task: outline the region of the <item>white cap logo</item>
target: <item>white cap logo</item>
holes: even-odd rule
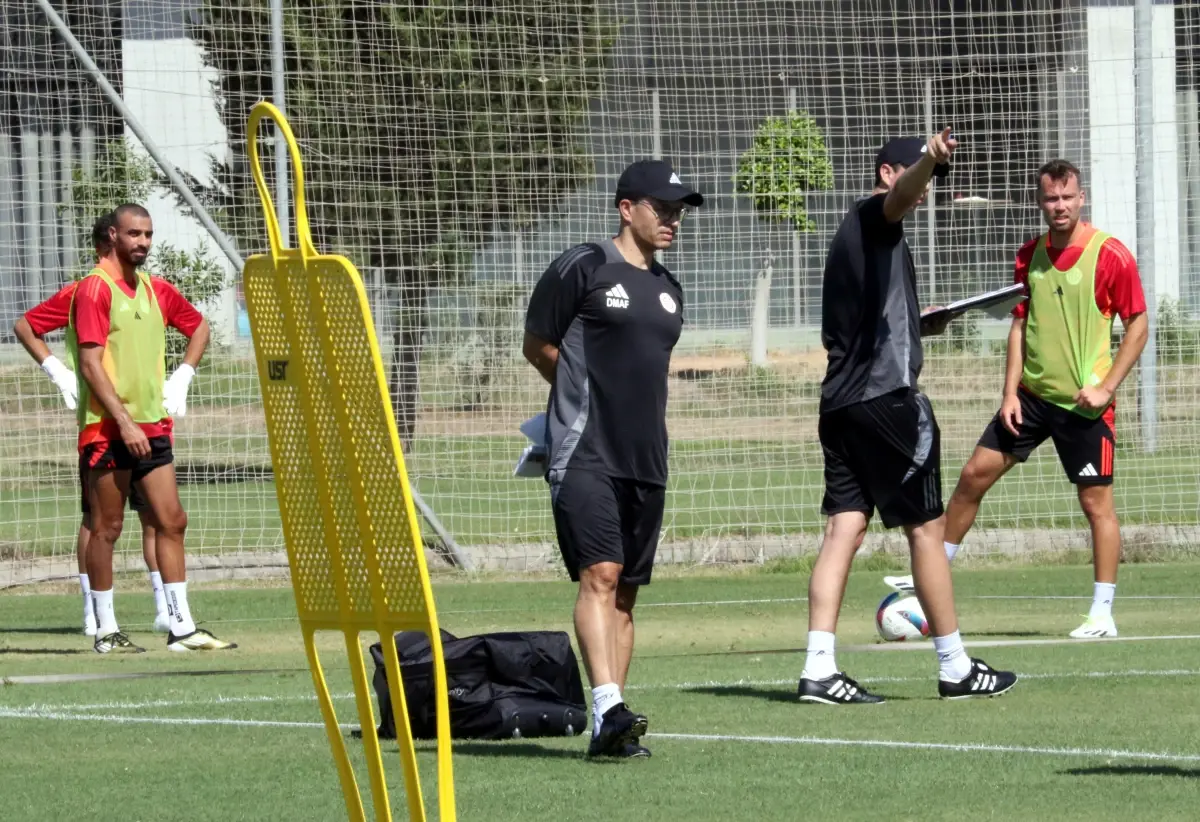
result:
[[[676,310],[676,303],[670,295],[664,292],[660,294],[660,303],[667,312],[673,314]]]
[[[669,183],[678,185],[682,185],[681,181],[677,174],[673,172],[670,177]]]

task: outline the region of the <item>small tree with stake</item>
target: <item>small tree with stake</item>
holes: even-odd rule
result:
[[[815,231],[816,227],[807,210],[806,195],[811,192],[833,189],[833,168],[823,134],[816,121],[806,111],[792,110],[785,115],[768,117],[757,127],[752,145],[740,158],[733,180],[737,192],[750,195],[757,214],[766,221],[789,224],[796,236]],[[768,261],[756,282],[754,316],[752,327],[751,359],[754,364],[763,365],[766,361],[765,343],[773,256],[768,254]]]

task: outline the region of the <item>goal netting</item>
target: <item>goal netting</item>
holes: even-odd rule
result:
[[[351,256],[366,279],[412,478],[450,536],[482,567],[558,568],[545,483],[511,476],[525,442],[517,426],[544,407],[546,388],[519,354],[524,308],[534,281],[561,249],[612,233],[611,191],[622,166],[637,157],[664,156],[708,198],[664,260],[685,284],[686,327],[671,365],[671,479],[660,557],[681,563],[751,561],[810,553],[819,545],[822,475],[815,416],[825,357],[818,338],[823,252],[849,201],[870,189],[874,152],[885,138],[953,126],[962,144],[951,176],[906,226],[927,305],[1009,283],[1015,250],[1040,230],[1031,174],[1047,158],[1068,157],[1082,168],[1090,220],[1154,262],[1146,293],[1158,309],[1154,369],[1137,368],[1118,393],[1117,499],[1131,556],[1195,551],[1200,505],[1200,328],[1194,318],[1200,291],[1200,132],[1194,52],[1200,33],[1199,3],[1153,4],[1149,72],[1135,76],[1135,42],[1146,30],[1130,5],[1048,2],[668,0],[437,0],[282,0],[280,59],[275,61],[269,0],[51,0],[80,47],[120,94],[124,106],[104,95],[38,0],[5,2],[0,50],[4,117],[0,145],[0,585],[73,575],[79,500],[71,413],[10,333],[18,316],[88,267],[87,227],[121,199],[143,200],[153,213],[158,249],[150,265],[201,302],[217,333],[177,426],[177,456],[193,565],[227,575],[286,565],[238,270],[162,175],[132,121],[179,172],[243,258],[267,245],[244,153],[249,106],[278,92],[305,154],[310,216],[318,245]],[[942,421],[946,495],[999,400],[1007,322],[974,315],[928,346],[923,383]],[[989,495],[963,557],[1087,548],[1086,524],[1049,443]],[[1138,166],[1137,84],[1152,88],[1150,163]],[[132,515],[117,550],[121,568],[138,568],[140,548]],[[259,135],[276,191],[273,133]],[[1138,210],[1144,179],[1152,182],[1151,208]],[[876,546],[897,538],[873,531]]]

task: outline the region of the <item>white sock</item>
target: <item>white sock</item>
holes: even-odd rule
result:
[[[1111,617],[1113,600],[1115,596],[1116,583],[1104,583],[1096,582],[1094,586],[1094,596],[1089,615],[1089,619]]]
[[[826,679],[838,673],[835,657],[835,636],[832,632],[816,631],[808,631],[806,662],[801,677],[813,680],[821,680]]]
[[[948,560],[953,561],[953,560],[961,545],[948,542],[944,542],[944,549]]]
[[[592,689],[593,701],[593,738],[599,734],[603,715],[613,706],[623,701],[618,685],[611,683],[598,686]]]
[[[958,630],[949,635],[933,639],[939,663],[939,678],[944,681],[960,682],[971,674],[972,667]]]
[[[97,620],[97,637],[105,637],[120,630],[115,618],[113,597],[114,593],[113,588],[106,591],[91,590],[92,602]]]
[[[79,578],[83,600],[84,616],[85,620],[89,617],[95,618],[95,611],[92,603],[90,582],[88,573],[79,574]]]
[[[149,577],[154,599],[156,610],[156,615],[162,615],[167,613],[167,608],[165,594],[160,572],[155,571],[149,572]]]
[[[167,610],[170,620],[170,632],[177,637],[185,636],[195,631],[196,627],[189,609],[186,592],[186,582],[179,583],[165,583],[164,587]]]

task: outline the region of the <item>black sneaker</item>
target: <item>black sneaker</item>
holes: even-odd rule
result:
[[[94,642],[94,650],[98,653],[105,654],[114,652],[131,653],[144,653],[145,649],[135,644],[121,630],[101,637],[97,637]]]
[[[798,696],[800,701],[813,702],[831,705],[858,704],[877,704],[885,702],[884,698],[866,691],[854,680],[840,672],[823,680],[815,680],[803,677],[799,681]]]
[[[978,697],[991,697],[1000,695],[1011,689],[1017,682],[1017,676],[1011,672],[994,670],[980,659],[971,658],[972,670],[970,675],[960,682],[939,681],[938,686],[939,697],[946,699],[962,699]]]
[[[625,745],[617,755],[620,758],[634,759],[641,758],[650,758],[651,754],[650,750],[641,744],[640,741],[635,739]]]
[[[602,756],[613,759],[630,759],[651,758],[651,751],[640,743],[640,741],[636,739],[626,743],[619,749],[606,754],[595,755]]]
[[[630,711],[622,701],[609,708],[601,718],[600,732],[592,738],[586,754],[590,757],[620,755],[627,744],[634,742],[646,733],[648,723],[646,717]]]

